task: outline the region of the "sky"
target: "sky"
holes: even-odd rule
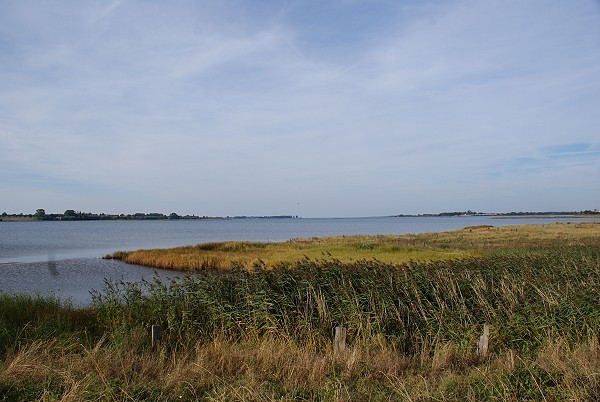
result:
[[[38,207],[57,214],[69,209],[100,213],[157,212],[216,216],[289,214],[305,217],[356,217],[472,210],[483,212],[538,211],[575,211],[600,208],[600,0],[449,0],[255,0],[173,0],[65,1],[2,0],[0,4],[0,212],[33,213]]]

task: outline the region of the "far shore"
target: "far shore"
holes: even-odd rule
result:
[[[141,219],[133,217],[89,218],[64,218],[40,219],[30,216],[21,216],[9,215],[0,217],[0,222],[48,222],[59,221],[66,222],[97,221],[117,221],[140,220],[156,221],[157,220],[215,220],[248,219],[302,219],[297,216],[255,216],[215,217],[210,217],[188,216],[175,219],[167,217],[153,218],[145,218]],[[465,214],[459,215],[433,214],[411,215],[399,215],[385,216],[383,217],[404,218],[422,218],[443,217],[447,218],[462,217],[483,217],[493,219],[600,219],[600,213],[596,214],[526,214],[520,215],[498,214]],[[345,219],[343,218],[331,218],[334,219]]]
[[[577,215],[510,215],[512,216],[504,215],[492,215],[490,219],[560,219],[558,218],[567,219],[573,218],[576,219],[600,219],[600,214],[591,214],[585,215],[579,214]]]

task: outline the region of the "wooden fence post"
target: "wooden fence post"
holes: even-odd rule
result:
[[[487,356],[489,343],[489,333],[490,325],[486,323],[484,325],[483,333],[479,338],[477,345],[477,352],[480,357],[484,358]]]
[[[346,341],[347,329],[343,327],[339,326],[336,326],[335,329],[334,341],[333,344],[334,354],[337,354],[344,351],[346,347]]]
[[[507,357],[508,365],[509,369],[513,370],[515,367],[515,352],[513,349],[509,349],[507,353]]]
[[[158,325],[152,325],[151,328],[151,341],[152,349],[156,349],[160,341],[160,326]]]

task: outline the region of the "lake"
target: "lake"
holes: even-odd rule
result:
[[[101,290],[105,279],[131,281],[150,279],[156,276],[164,280],[185,275],[180,272],[157,270],[123,263],[119,261],[103,260],[102,256],[115,251],[148,248],[170,247],[216,241],[238,240],[259,241],[284,241],[293,238],[302,238],[362,234],[399,234],[433,232],[457,229],[473,225],[489,225],[498,226],[519,224],[594,221],[598,220],[577,218],[495,219],[491,217],[379,217],[373,218],[307,219],[251,219],[128,221],[80,221],[0,222],[0,292],[36,294],[52,294],[63,299],[70,299],[76,306],[89,303],[91,289]]]

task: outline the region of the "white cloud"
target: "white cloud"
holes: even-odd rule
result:
[[[338,4],[323,13],[346,11],[341,21],[318,15],[319,3],[308,13],[299,2],[280,9],[272,5],[249,9],[237,2],[184,2],[169,6],[129,0],[111,3],[78,3],[77,7],[57,2],[45,7],[33,7],[31,3],[10,1],[0,6],[0,48],[11,57],[0,57],[0,107],[0,168],[32,172],[76,185],[87,182],[113,192],[128,206],[135,194],[156,194],[147,207],[216,214],[268,214],[304,199],[311,200],[307,215],[348,215],[427,212],[418,208],[444,210],[446,205],[469,201],[460,195],[481,192],[479,209],[502,208],[487,182],[498,169],[545,146],[581,142],[597,144],[600,43],[595,31],[600,13],[589,3],[456,1],[439,6],[398,7],[393,3],[378,2],[377,15],[352,14],[362,3]],[[24,198],[15,190],[7,202],[20,206]],[[510,182],[497,182],[502,191],[510,191]],[[597,173],[598,163],[580,169]],[[600,189],[581,190],[582,198]],[[204,210],[189,211],[192,206],[201,205]],[[515,184],[515,192],[527,187]]]

